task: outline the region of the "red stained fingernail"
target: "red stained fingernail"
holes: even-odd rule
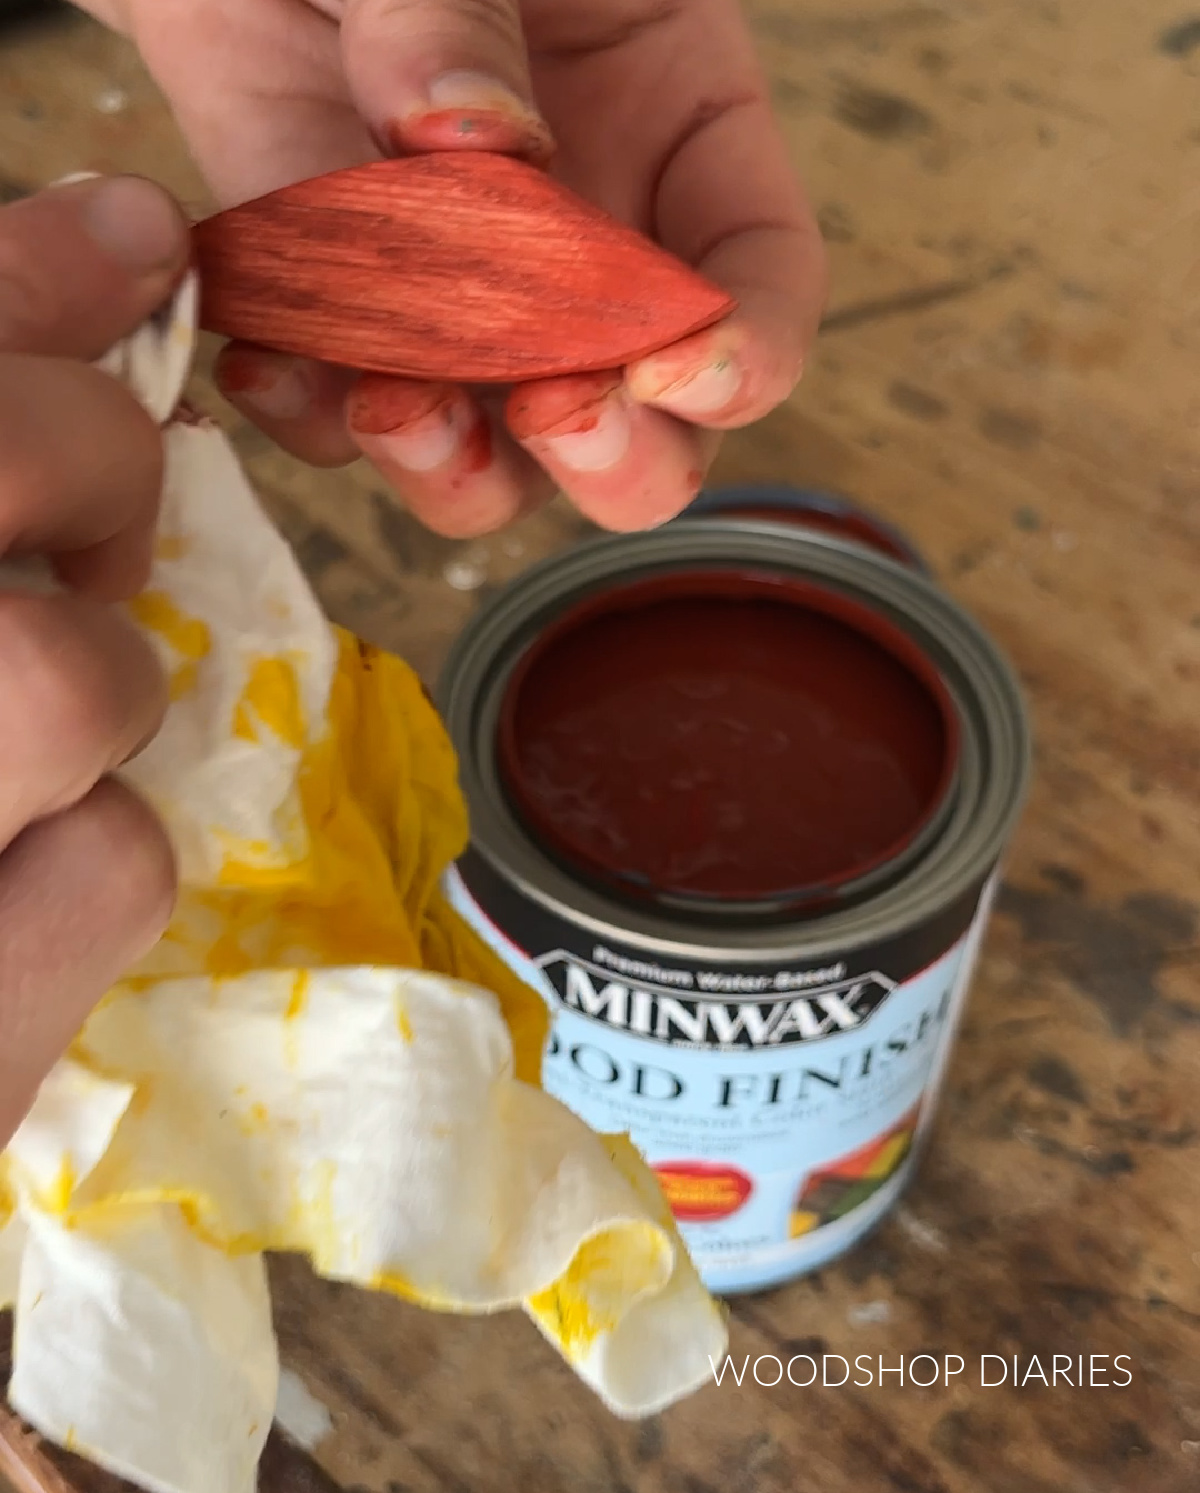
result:
[[[356,434],[379,435],[402,429],[424,419],[439,410],[448,411],[456,391],[449,385],[409,382],[382,375],[365,375],[357,382],[347,401],[347,417],[351,428]]]
[[[701,418],[718,415],[728,407],[736,397],[742,385],[742,373],[735,361],[727,357],[714,360],[688,376],[664,387],[653,399],[654,404],[684,418]]]
[[[718,345],[719,340],[707,333],[644,359],[628,370],[627,386],[632,397],[641,403],[652,404],[684,419],[699,419],[719,415],[732,404],[743,386],[743,372],[740,361],[728,347]]]
[[[610,471],[628,455],[632,439],[632,424],[628,412],[619,396],[612,396],[579,421],[577,425],[540,438],[540,443],[548,459],[558,463],[567,470],[579,473],[597,473]]]
[[[505,417],[510,430],[521,441],[559,432],[560,427],[567,429],[578,428],[579,422],[594,416],[601,403],[621,386],[621,375],[611,372],[568,376],[515,388],[506,403]]]
[[[389,122],[387,144],[400,153],[457,150],[477,150],[517,156],[543,165],[554,152],[554,140],[547,125],[519,95],[497,79],[461,69],[434,78],[427,91],[427,107],[412,111]]]
[[[508,424],[516,438],[531,444],[538,454],[574,473],[597,473],[611,470],[629,453],[634,429],[619,377],[602,375],[559,380],[516,393],[511,397],[507,413]]]
[[[305,416],[311,408],[315,393],[312,381],[301,362],[288,356],[252,348],[232,346],[221,350],[214,369],[214,378],[219,388],[235,404],[251,413],[273,420],[296,420]]]
[[[554,142],[547,128],[535,119],[521,120],[497,111],[449,109],[429,112],[390,122],[387,128],[387,143],[391,151],[398,154],[461,150],[477,150],[518,157],[543,166],[554,154]]]
[[[408,472],[425,473],[453,466],[455,479],[485,470],[493,460],[492,434],[485,416],[462,391],[451,386],[418,384],[369,375],[359,381],[346,404],[350,430],[367,441],[372,453]]]

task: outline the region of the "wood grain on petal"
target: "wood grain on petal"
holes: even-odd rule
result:
[[[475,152],[438,154],[372,163],[299,183],[211,217],[194,228],[195,253],[201,279],[201,325],[207,330],[278,350],[371,372],[463,382],[508,382],[622,366],[719,320],[734,308],[730,297],[669,254],[530,166],[498,155]]]

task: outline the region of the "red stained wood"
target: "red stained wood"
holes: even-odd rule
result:
[[[673,257],[525,163],[483,152],[453,152],[377,162],[302,182],[216,215],[194,228],[195,254],[201,278],[201,324],[207,330],[274,349],[370,372],[472,383],[509,382],[620,367],[721,319],[735,304],[725,293]]]

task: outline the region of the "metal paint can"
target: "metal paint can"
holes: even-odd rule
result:
[[[790,523],[853,540],[905,564],[927,576],[933,574],[927,561],[902,531],[865,506],[841,494],[817,489],[798,488],[782,484],[749,485],[705,490],[684,510],[683,519],[715,516]]]
[[[997,883],[998,868],[1025,799],[1031,759],[1030,730],[1019,686],[994,644],[965,612],[919,573],[860,544],[786,524],[708,517],[678,521],[652,533],[596,539],[531,569],[484,607],[462,633],[444,671],[438,698],[457,752],[472,823],[472,845],[446,880],[452,904],[547,1001],[554,1016],[543,1079],[546,1088],[599,1132],[627,1132],[656,1171],[705,1283],[718,1294],[762,1289],[821,1267],[845,1253],[886,1216],[904,1190],[926,1140]],[[783,578],[869,612],[918,651],[942,683],[956,722],[954,772],[947,793],[891,863],[808,904],[728,906],[646,897],[581,872],[532,829],[505,785],[500,763],[499,731],[513,683],[542,638],[575,609],[641,581],[726,571]]]

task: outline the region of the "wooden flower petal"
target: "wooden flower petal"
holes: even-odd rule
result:
[[[719,320],[734,307],[728,296],[676,259],[528,165],[501,156],[474,152],[434,154],[373,163],[298,183],[212,217],[193,229],[201,286],[200,322],[204,329],[285,352],[383,374],[466,382],[508,382],[622,366]]]

